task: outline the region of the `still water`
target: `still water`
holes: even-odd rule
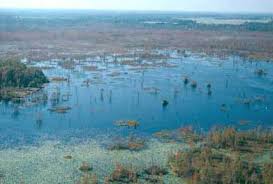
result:
[[[173,129],[190,125],[201,131],[206,131],[216,125],[231,125],[239,128],[254,127],[258,125],[265,126],[270,126],[273,122],[273,64],[261,61],[246,61],[237,57],[231,57],[224,59],[196,56],[184,57],[172,51],[168,59],[160,59],[135,61],[131,58],[115,59],[111,56],[107,57],[102,61],[95,57],[79,61],[75,61],[73,69],[66,69],[59,65],[59,60],[32,62],[28,64],[37,67],[47,67],[44,72],[48,78],[61,77],[68,79],[68,81],[53,81],[38,93],[28,98],[27,102],[20,104],[0,103],[0,148],[34,144],[42,140],[60,140],[66,142],[83,140],[100,135],[119,135],[128,134],[128,128],[120,128],[115,125],[116,120],[137,120],[141,125],[133,132],[147,137],[153,133],[165,129]],[[56,107],[69,107],[66,113],[58,113],[49,110]],[[259,69],[265,70],[266,74],[257,75]],[[193,79],[197,84],[196,88],[191,86]],[[162,106],[162,100],[168,101],[168,105]],[[184,78],[189,78],[189,83],[185,85]],[[42,102],[35,100],[44,96]]]

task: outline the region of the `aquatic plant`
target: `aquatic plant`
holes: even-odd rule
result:
[[[273,133],[270,131],[261,131],[257,130],[253,131],[245,131],[241,132],[236,130],[233,128],[225,128],[223,129],[218,129],[211,132],[208,137],[208,142],[212,147],[217,148],[233,149],[234,150],[248,152],[257,152],[262,151],[267,148],[273,148]]]
[[[68,82],[68,78],[57,76],[56,77],[52,77],[50,80],[53,82]]]
[[[193,128],[190,126],[186,126],[178,129],[170,130],[164,130],[157,132],[153,134],[154,136],[155,137],[164,142],[181,142],[186,143],[192,145],[192,146],[198,142],[203,140],[203,136],[195,132]]]
[[[144,173],[148,175],[155,175],[159,176],[166,175],[168,173],[167,169],[163,168],[159,166],[154,165],[144,170]]]
[[[134,137],[130,137],[127,139],[121,139],[110,144],[108,147],[109,150],[123,150],[138,151],[142,150],[145,146],[145,140],[138,138]]]
[[[192,183],[254,183],[263,183],[263,178],[261,169],[258,165],[251,161],[246,161],[237,156],[232,157],[227,155],[226,154],[210,148],[206,147],[201,149],[194,149],[182,152],[178,152],[170,157],[169,161],[169,165],[173,173],[179,177],[183,177],[187,179]]]
[[[77,184],[98,184],[99,182],[97,176],[94,174],[87,174],[87,173],[83,175],[80,180]]]
[[[204,138],[199,134],[197,134],[191,126],[184,126],[186,127],[179,128],[177,133],[174,135],[176,135],[176,139],[187,143],[192,144],[196,143],[202,140]]]
[[[109,181],[113,182],[126,183],[136,183],[137,181],[138,176],[136,172],[136,170],[135,172],[132,168],[130,169],[126,168],[120,164],[117,164],[114,170],[110,176],[109,179]]]
[[[66,155],[65,154],[64,159],[69,160],[71,160],[73,157],[70,155]]]
[[[234,128],[225,128],[224,130],[220,130],[212,131],[210,135],[209,136],[209,143],[211,143],[214,147],[221,148],[235,148],[236,140],[236,132]]]
[[[81,67],[86,71],[97,71],[98,70],[98,66],[89,66],[85,65]]]
[[[59,107],[55,107],[48,109],[49,111],[59,113],[67,113],[70,109],[71,111],[71,107],[67,106],[57,106]]]
[[[5,87],[1,89],[0,90],[0,100],[7,101],[11,101],[20,103],[25,101],[25,97],[29,96],[39,91],[41,89],[39,88],[13,88]]]
[[[173,138],[173,132],[168,130],[161,130],[163,131],[155,132],[153,135],[153,136],[161,140],[166,141],[171,141]]]
[[[263,169],[262,167],[263,171],[262,174],[264,179],[264,183],[267,184],[271,184],[273,180],[273,163],[266,163],[263,165]]]
[[[90,165],[90,164],[86,162],[82,162],[81,166],[79,168],[80,171],[85,172],[91,171],[93,169]]]

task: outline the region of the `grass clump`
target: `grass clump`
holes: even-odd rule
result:
[[[211,147],[225,149],[231,149],[236,151],[247,152],[261,152],[265,150],[268,150],[273,149],[273,132],[269,130],[268,131],[264,130],[259,130],[258,128],[254,130],[244,131],[241,132],[236,130],[233,128],[225,128],[223,129],[218,129],[211,132],[208,137],[208,143]]]
[[[185,178],[191,183],[254,183],[267,183],[269,174],[259,165],[250,160],[251,161],[244,160],[240,158],[240,156],[229,155],[218,151],[218,150],[207,147],[202,149],[194,149],[183,152],[178,152],[170,157],[169,161],[169,165],[172,171],[176,176]]]
[[[76,184],[98,184],[99,182],[97,176],[94,174],[84,174],[81,178],[79,182]]]
[[[108,182],[119,183],[136,183],[137,181],[138,176],[136,172],[132,168],[130,169],[125,167],[120,164],[117,164],[114,170],[110,176],[108,180]]]
[[[110,145],[108,147],[109,150],[124,150],[135,151],[139,151],[145,148],[145,140],[134,137],[130,137],[126,139],[121,139],[117,141],[116,141]]]
[[[54,107],[49,109],[50,112],[61,113],[59,114],[64,114],[71,110],[72,108],[68,106],[57,106],[59,107]]]
[[[206,136],[200,146],[190,147],[189,149],[181,151],[171,155],[169,158],[168,164],[172,172],[178,177],[185,178],[190,183],[217,183],[221,184],[232,183],[240,183],[267,184],[272,183],[273,173],[272,169],[273,165],[273,160],[271,157],[268,161],[259,160],[259,157],[269,152],[272,154],[273,146],[273,136],[272,131],[260,130],[259,129],[244,131],[238,131],[230,126],[226,128],[213,130]]]
[[[90,166],[91,165],[86,162],[83,162],[79,168],[80,171],[84,172],[88,172],[92,170],[94,169]]]

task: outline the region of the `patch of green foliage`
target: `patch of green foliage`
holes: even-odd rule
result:
[[[16,88],[38,88],[42,87],[42,85],[49,82],[47,78],[42,71],[36,68],[29,68],[24,64],[18,61],[10,60],[6,60],[8,61],[0,61],[0,87],[3,88],[11,88],[9,87]]]

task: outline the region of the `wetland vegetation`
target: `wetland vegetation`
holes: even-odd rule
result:
[[[47,78],[43,73],[42,70],[34,68],[29,68],[24,64],[19,61],[12,60],[9,60],[5,61],[0,61],[0,99],[3,100],[9,101],[10,100],[19,100],[39,90],[44,84],[49,82]]]
[[[129,183],[150,184],[154,183],[165,184],[191,183],[196,184],[214,183],[225,184],[237,183],[256,184],[271,184],[273,180],[273,110],[272,19],[272,15],[243,15],[197,14],[125,13],[117,14],[113,12],[74,12],[71,16],[67,11],[18,12],[10,10],[0,12],[0,58],[6,58],[0,61],[0,184],[26,183],[31,184],[63,183],[72,184],[118,184]]]

